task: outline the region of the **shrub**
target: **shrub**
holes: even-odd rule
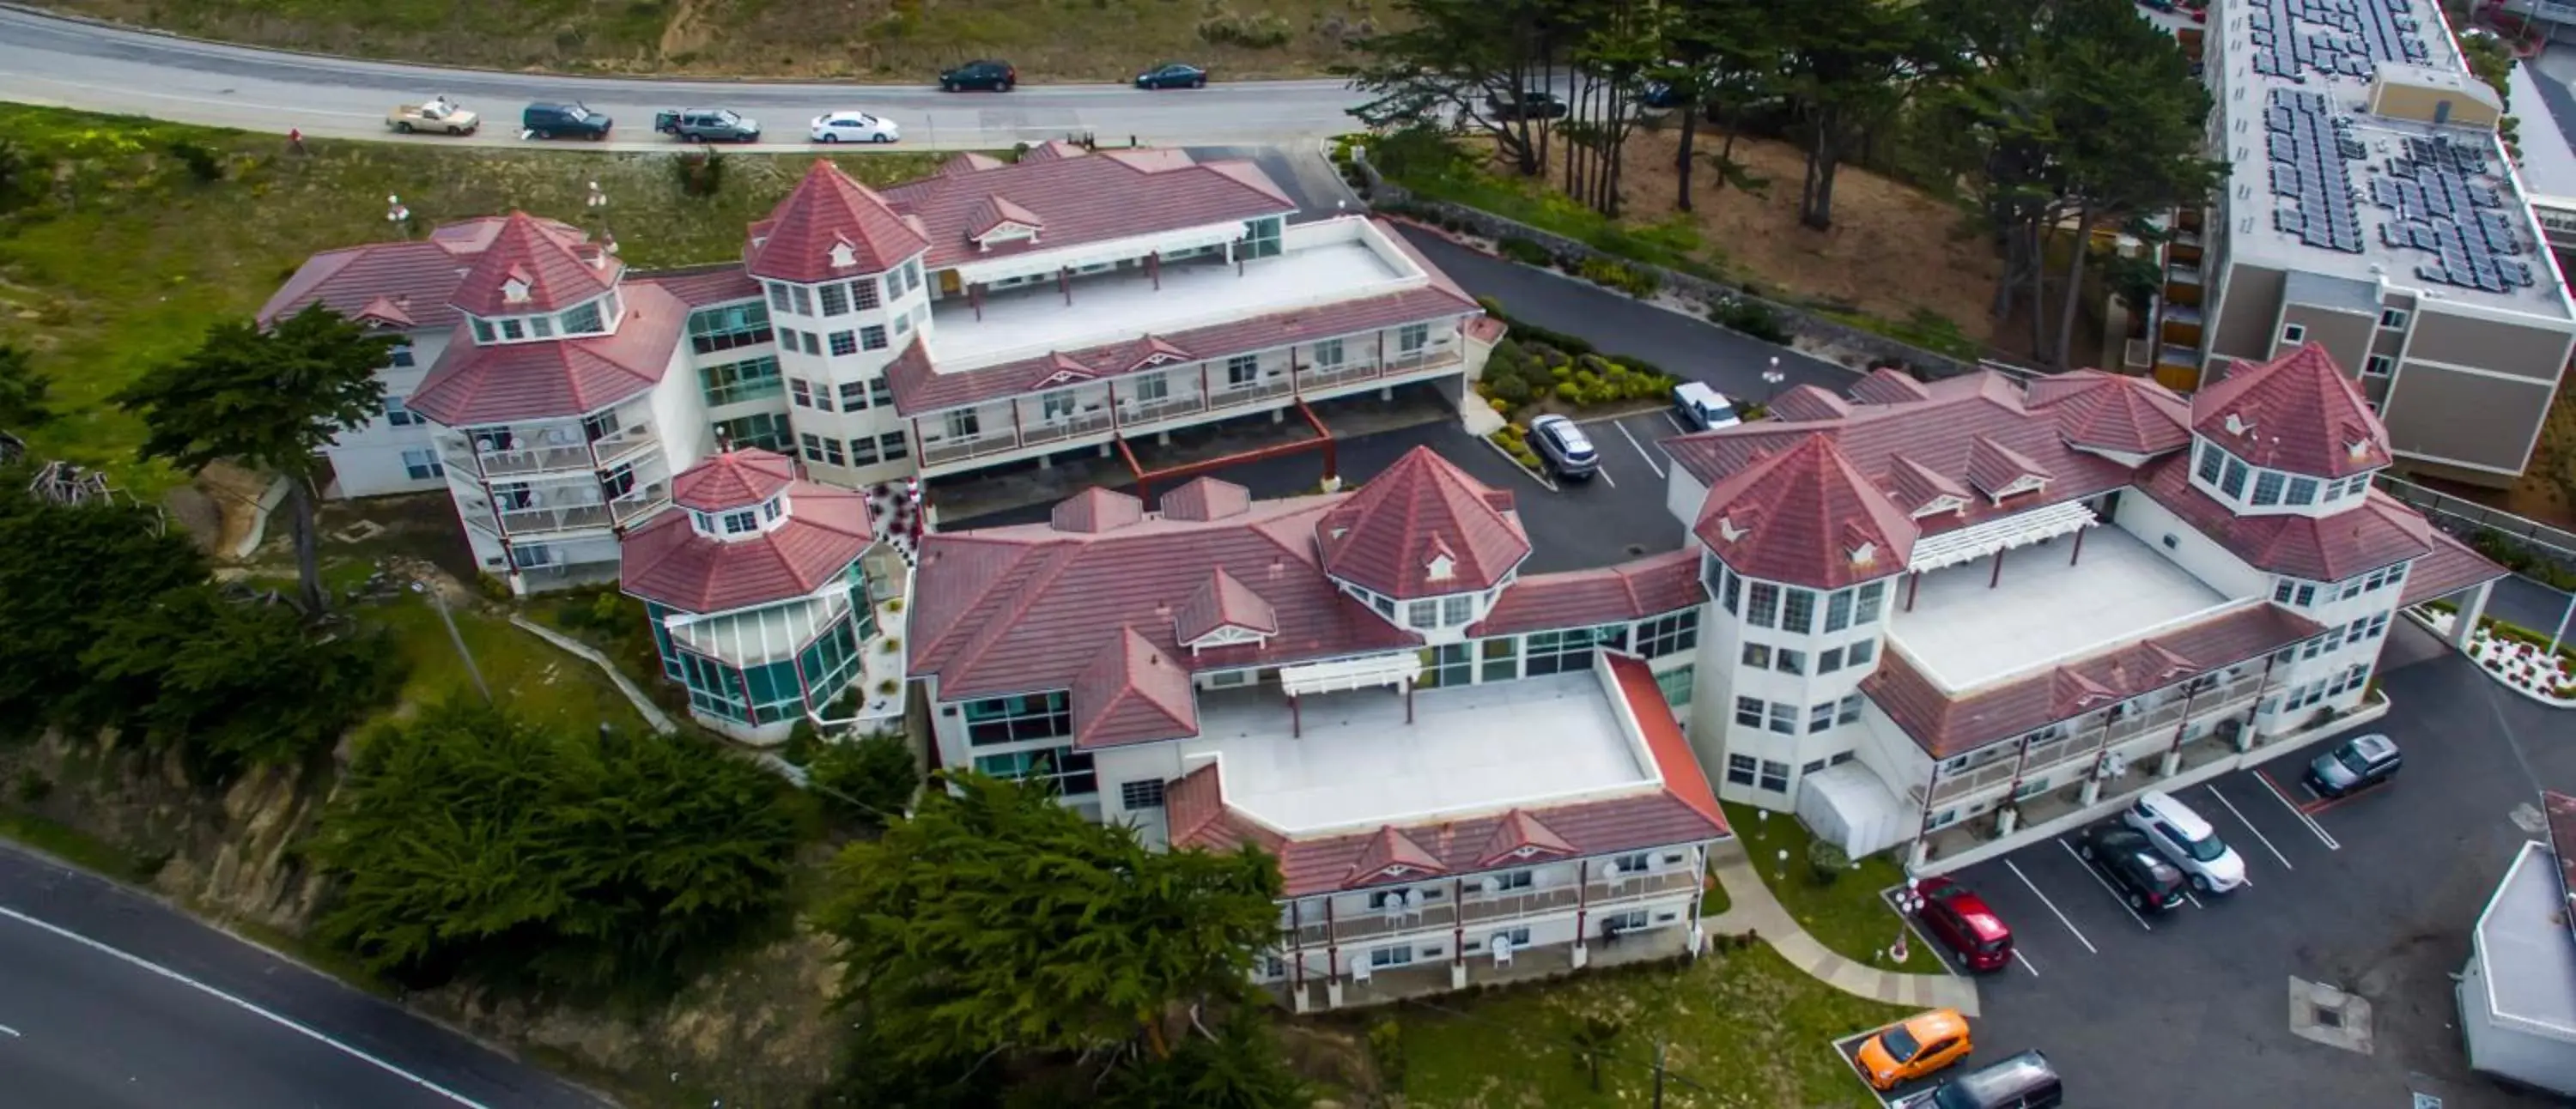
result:
[[[1771,307],[1749,299],[1730,297],[1711,307],[1707,316],[1712,323],[1767,342],[1786,345],[1793,336]]]
[[[1817,884],[1832,884],[1848,869],[1851,861],[1842,848],[1832,842],[1822,839],[1811,839],[1806,847],[1807,860]]]
[[[219,154],[205,145],[185,139],[174,139],[164,147],[170,154],[184,165],[191,179],[201,184],[219,181],[225,177],[225,168]]]
[[[1407,1075],[1407,1062],[1400,1023],[1392,1018],[1383,1018],[1370,1025],[1367,1034],[1367,1045],[1384,1089],[1400,1091],[1404,1089]]]
[[[899,735],[878,735],[825,746],[808,765],[810,785],[832,811],[864,827],[880,827],[902,815],[923,777],[908,740]]]
[[[675,180],[683,195],[702,198],[712,198],[722,191],[727,160],[711,147],[703,147],[698,150],[677,155],[673,163]]]
[[[1555,260],[1548,250],[1537,242],[1523,238],[1507,236],[1497,241],[1498,252],[1506,259],[1526,265],[1539,266],[1552,265]]]
[[[1204,41],[1216,45],[1231,45],[1254,49],[1268,49],[1286,45],[1292,37],[1292,28],[1285,19],[1273,13],[1250,15],[1227,12],[1201,19],[1196,32]]]
[[[1575,269],[1576,275],[1593,282],[1640,299],[1652,297],[1660,288],[1661,279],[1654,271],[1601,256],[1594,256],[1580,261]]]

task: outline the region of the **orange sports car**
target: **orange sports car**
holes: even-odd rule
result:
[[[1966,1056],[1973,1049],[1966,1019],[1954,1009],[1941,1009],[1921,1013],[1876,1032],[1856,1051],[1856,1062],[1864,1077],[1875,1090],[1886,1091],[1901,1083],[1939,1071]]]

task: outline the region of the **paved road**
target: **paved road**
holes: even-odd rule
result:
[[[367,1107],[375,1109],[598,1109],[610,1103],[532,1066],[517,1063],[465,1038],[110,883],[0,846],[0,1092],[0,1104],[47,1109],[266,1109]]]
[[[531,100],[577,99],[619,120],[612,149],[659,149],[673,144],[649,131],[654,109],[704,105],[731,107],[761,120],[770,134],[799,141],[750,149],[791,149],[801,145],[807,120],[828,109],[858,108],[894,118],[905,130],[904,148],[987,149],[1087,132],[1120,144],[1131,134],[1152,145],[1276,143],[1350,130],[1347,109],[1362,99],[1336,80],[1228,84],[1152,93],[1111,85],[1025,87],[1008,94],[942,94],[932,87],[587,78],[448,69],[270,51],[185,39],[0,7],[0,99],[151,116],[174,121],[282,132],[292,127],[314,136],[389,138],[381,119],[391,105],[441,93],[485,114],[491,125],[473,139],[416,136],[404,141],[517,145],[516,112]]]

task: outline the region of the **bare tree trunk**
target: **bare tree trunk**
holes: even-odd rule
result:
[[[2034,358],[2045,358],[2044,336],[2047,299],[2047,275],[2045,265],[2045,245],[2048,227],[2054,223],[2054,208],[2043,209],[2042,218],[2030,228],[2032,265],[2030,267],[2031,293],[2029,300],[2031,321],[2031,341]]]
[[[1683,127],[1679,140],[1676,163],[1677,183],[1676,206],[1679,211],[1690,212],[1694,210],[1691,190],[1693,165],[1693,151],[1701,109],[1696,97],[1683,106]]]
[[[1809,154],[1805,184],[1802,194],[1800,221],[1806,226],[1820,231],[1830,229],[1832,196],[1836,167],[1839,158],[1837,112],[1830,108],[1820,108],[1816,120],[1813,146]]]
[[[2080,212],[2066,282],[2053,364],[2060,368],[2071,368],[2073,364],[2071,347],[2079,308],[2083,299],[2082,277],[2089,255],[2089,237],[2096,218],[2095,208],[2087,204]]]
[[[317,550],[315,509],[308,476],[291,474],[286,477],[289,484],[289,500],[293,518],[293,539],[299,574],[299,593],[307,619],[318,619],[326,612],[326,600],[321,587]]]

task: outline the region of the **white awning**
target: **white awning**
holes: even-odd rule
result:
[[[2074,533],[2099,522],[2090,507],[2080,501],[2068,501],[1945,533],[1924,537],[1915,544],[1907,570],[1920,573],[1975,561],[1991,554]]]
[[[680,645],[694,653],[738,667],[753,667],[789,658],[850,609],[847,588],[791,603],[709,616],[672,615],[666,618],[665,628]]]
[[[1402,652],[1280,668],[1279,674],[1283,691],[1290,697],[1383,686],[1407,686],[1417,681],[1421,670],[1420,656],[1413,652]]]

